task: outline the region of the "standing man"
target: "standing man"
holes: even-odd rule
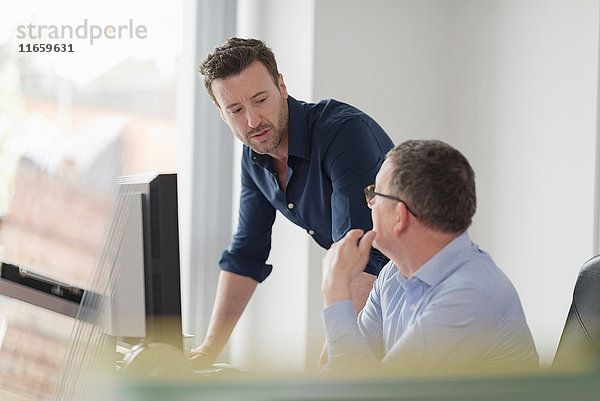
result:
[[[363,374],[379,364],[395,372],[411,373],[438,370],[455,373],[462,370],[484,369],[519,370],[537,368],[538,355],[516,291],[510,281],[487,254],[470,241],[467,231],[476,208],[474,173],[466,158],[455,149],[440,141],[407,141],[390,151],[377,176],[375,185],[365,187],[367,201],[372,211],[373,229],[362,236],[362,230],[352,230],[342,240],[331,247],[323,261],[324,318],[329,356],[329,366],[332,371],[358,370]],[[382,270],[364,308],[356,319],[350,301],[350,280],[361,271],[369,258],[371,243],[391,260]]]
[[[278,71],[274,54],[261,40],[230,38],[206,57],[200,68],[206,90],[217,107],[221,118],[243,144],[241,189],[238,228],[228,249],[223,252],[219,265],[221,269],[214,306],[206,337],[201,346],[193,351],[192,358],[198,365],[211,365],[222,351],[257,285],[271,273],[272,266],[265,263],[270,252],[272,227],[276,210],[305,230],[320,246],[327,248],[354,227],[367,230],[372,227],[370,212],[362,196],[362,188],[372,182],[388,150],[393,147],[392,141],[375,121],[356,108],[334,100],[327,100],[314,104],[301,102],[289,96],[282,76]],[[371,250],[364,268],[351,283],[351,301],[356,312],[362,309],[376,276],[387,260],[378,250]]]

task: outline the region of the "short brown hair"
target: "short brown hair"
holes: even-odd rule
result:
[[[256,39],[247,39],[231,37],[206,56],[199,69],[205,87],[208,93],[215,103],[218,104],[211,87],[213,81],[216,79],[226,78],[240,73],[254,61],[259,61],[265,66],[272,77],[274,83],[277,87],[279,74],[274,54],[271,50],[263,41]]]
[[[397,146],[388,152],[385,158],[392,163],[392,169],[390,181],[390,190],[404,199],[415,211],[420,221],[426,226],[444,232],[459,233],[465,231],[470,225],[476,210],[476,200],[475,177],[474,172],[466,158],[457,150],[443,142],[435,140],[409,140]]]

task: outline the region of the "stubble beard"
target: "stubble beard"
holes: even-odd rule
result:
[[[288,123],[288,112],[286,100],[282,96],[281,101],[281,107],[276,126],[262,125],[251,131],[249,135],[259,132],[265,129],[273,129],[272,137],[264,143],[260,144],[253,144],[249,141],[252,139],[248,137],[246,144],[255,152],[259,154],[270,154],[276,151],[282,143],[284,139],[288,134],[289,130]],[[264,145],[268,147],[259,148],[257,145]]]

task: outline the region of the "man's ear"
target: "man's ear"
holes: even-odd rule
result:
[[[394,216],[393,216],[395,221],[394,228],[394,233],[397,237],[407,229],[408,225],[409,212],[404,203],[400,202],[399,201],[395,209]]]
[[[280,73],[279,72],[278,82],[279,90],[284,99],[288,100],[287,99],[288,97],[287,88],[285,84],[283,79],[283,75]]]

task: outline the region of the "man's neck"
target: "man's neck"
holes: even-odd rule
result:
[[[287,158],[274,158],[274,157],[271,159],[271,163],[274,169],[278,170],[279,169],[283,170],[287,170]]]
[[[288,152],[290,131],[290,126],[289,122],[290,120],[289,111],[289,107],[287,101],[284,101],[285,115],[286,117],[282,125],[286,126],[286,132],[281,142],[277,148],[272,152],[267,154],[272,158],[279,161],[284,163],[287,167]]]
[[[397,249],[396,255],[392,255],[392,260],[402,275],[406,278],[410,278],[428,261],[461,234],[459,233],[445,233],[424,228],[417,233],[413,233],[409,238],[403,238],[402,244]]]
[[[277,161],[282,162],[287,164],[288,153],[289,133],[285,135],[280,144],[275,150],[267,154],[273,159]]]
[[[287,134],[284,139],[278,148],[273,152],[268,154],[271,156],[271,164],[276,176],[277,181],[281,191],[285,193],[286,190],[287,176],[288,144],[288,140],[289,136]]]

